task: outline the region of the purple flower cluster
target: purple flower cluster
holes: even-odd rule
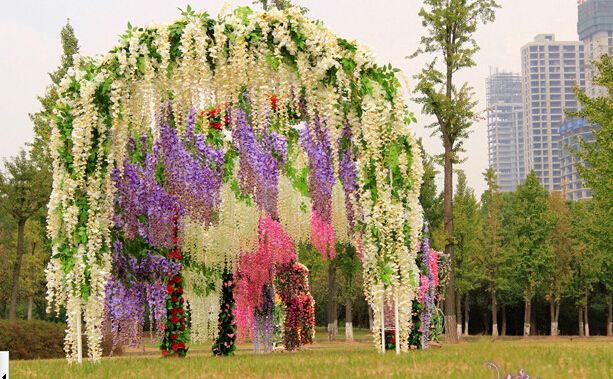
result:
[[[149,320],[153,328],[161,323],[166,315],[166,308],[165,304],[166,294],[165,282],[168,277],[176,275],[180,268],[179,265],[159,255],[148,252],[142,257],[127,254],[123,243],[118,240],[113,243],[114,256],[113,263],[114,270],[106,288],[106,302],[107,322],[109,322],[113,341],[113,349],[119,345],[138,346],[140,342],[145,318],[145,304],[149,307]]]
[[[275,309],[274,296],[274,290],[272,284],[269,283],[264,285],[262,289],[262,303],[260,307],[254,311],[254,317],[255,320],[253,334],[254,351],[259,354],[262,350],[262,343],[263,345],[263,352],[268,353],[272,352],[272,340],[274,329],[274,313]]]
[[[190,151],[188,144],[179,139],[175,129],[171,127],[169,120],[173,117],[172,112],[169,105],[167,118],[160,127],[160,137],[159,144],[164,170],[164,184],[168,193],[175,198],[184,210],[193,218],[204,223],[210,222],[221,201],[220,190],[223,183],[223,176],[224,154],[223,150],[210,147],[206,142],[203,135],[194,136],[192,131],[195,118],[192,111],[188,117],[187,136],[191,137],[196,151]]]
[[[306,123],[304,128],[300,131],[300,141],[308,156],[309,164],[309,192],[313,206],[313,211],[317,213],[319,218],[328,224],[331,223],[331,218],[332,206],[331,202],[332,196],[332,189],[335,182],[334,171],[332,165],[332,150],[327,129],[327,122],[324,117],[323,122],[319,115],[315,115],[314,119]]]
[[[340,157],[339,168],[339,174],[345,193],[346,211],[350,233],[354,231],[355,219],[354,210],[352,205],[351,198],[356,195],[357,184],[356,180],[357,176],[357,170],[355,162],[355,158],[352,150],[353,148],[351,127],[348,120],[347,120],[343,128],[341,136],[339,140],[339,153]]]
[[[287,156],[287,139],[266,126],[259,138],[247,121],[246,113],[238,108],[235,113],[236,121],[236,126],[232,132],[234,141],[239,152],[239,168],[238,177],[240,188],[243,193],[252,195],[255,202],[268,214],[276,218],[277,212],[278,184],[280,166],[284,164]]]
[[[133,240],[140,237],[152,246],[168,248],[172,247],[172,219],[174,212],[178,205],[174,199],[166,192],[156,180],[155,175],[158,164],[158,156],[159,146],[154,144],[153,153],[149,153],[147,148],[142,148],[140,153],[144,162],[140,163],[130,163],[128,156],[124,162],[124,174],[122,178],[118,167],[113,170],[112,177],[118,190],[116,199],[117,209],[114,220],[115,227],[123,231],[124,239]],[[146,140],[141,137],[141,146],[146,146]],[[130,152],[134,155],[135,149]]]
[[[422,244],[422,267],[424,267],[426,271],[425,276],[422,272],[422,278],[426,285],[423,291],[423,308],[420,316],[421,320],[421,346],[423,349],[427,347],[430,335],[432,316],[435,308],[436,282],[435,274],[432,269],[431,261],[437,257],[432,256],[435,252],[430,250],[428,234],[428,226],[427,222],[424,226],[424,238]]]
[[[177,277],[181,268],[180,264],[165,257],[168,250],[176,247],[178,242],[175,234],[176,216],[187,213],[192,217],[204,222],[211,221],[220,200],[220,191],[223,180],[224,152],[207,144],[204,135],[194,135],[195,117],[194,109],[188,115],[185,141],[179,139],[174,128],[170,127],[173,117],[170,105],[164,107],[159,140],[151,143],[151,135],[142,135],[137,140],[130,138],[122,172],[116,167],[111,174],[117,188],[116,207],[113,232],[114,269],[107,288],[106,308],[115,346],[120,344],[134,346],[139,344],[145,318],[145,309],[149,308],[149,319],[152,329],[158,329],[158,337],[161,336],[159,325],[163,327],[167,312],[167,279]]]

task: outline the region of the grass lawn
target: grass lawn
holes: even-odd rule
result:
[[[319,332],[318,341],[304,351],[293,353],[275,353],[271,355],[253,355],[249,345],[241,345],[235,357],[217,358],[211,356],[207,345],[195,345],[185,359],[163,359],[156,353],[107,358],[97,365],[68,366],[64,360],[11,361],[11,378],[247,378],[339,378],[348,379],[365,377],[390,378],[496,378],[495,372],[485,368],[485,362],[494,361],[501,370],[501,375],[523,368],[534,378],[613,378],[613,338],[574,339],[561,337],[556,339],[542,338],[525,339],[507,338],[494,341],[488,338],[474,338],[456,345],[449,345],[424,351],[415,351],[397,356],[390,352],[383,356],[375,351],[369,340],[352,343],[337,342],[330,343],[320,340],[326,336]],[[366,337],[363,333],[357,333],[357,338]]]

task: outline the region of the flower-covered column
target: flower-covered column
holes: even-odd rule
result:
[[[213,345],[212,350],[216,356],[228,356],[232,355],[236,349],[236,323],[234,313],[235,302],[234,299],[233,292],[235,284],[232,272],[225,268],[222,278],[223,282],[222,287],[222,304],[220,309],[218,329],[219,331],[218,336]]]
[[[165,356],[174,356],[185,357],[188,349],[187,344],[188,340],[188,324],[187,315],[184,309],[183,287],[182,262],[183,258],[179,248],[178,239],[178,212],[175,210],[173,235],[174,249],[170,251],[168,256],[171,261],[180,264],[180,269],[178,273],[169,280],[167,287],[168,294],[166,304],[168,310],[164,338],[161,345],[162,354]]]

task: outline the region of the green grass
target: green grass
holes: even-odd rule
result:
[[[389,378],[496,378],[495,372],[485,368],[484,364],[489,361],[496,362],[502,373],[516,372],[520,368],[526,369],[532,378],[613,378],[613,338],[581,339],[560,338],[556,339],[499,339],[494,341],[485,337],[455,345],[449,345],[424,351],[414,351],[398,356],[392,353],[378,354],[369,342],[343,343],[318,342],[304,351],[293,353],[275,353],[271,355],[253,355],[249,345],[241,345],[236,357],[216,358],[211,356],[207,346],[194,346],[186,359],[163,359],[156,354],[144,356],[128,356],[104,359],[100,364],[92,365],[88,363],[81,366],[68,366],[64,360],[11,361],[11,378],[317,378],[340,378],[345,379],[366,377]]]

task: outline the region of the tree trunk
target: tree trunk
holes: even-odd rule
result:
[[[530,335],[536,336],[538,334],[537,327],[537,306],[536,301],[533,297],[531,308],[531,325],[530,323],[531,328]]]
[[[525,301],[524,323],[523,333],[524,337],[526,337],[530,336],[531,326],[531,299],[527,298]]]
[[[346,341],[353,341],[353,337],[352,314],[352,302],[348,299],[345,304],[345,337]]]
[[[583,310],[583,305],[579,306],[578,316],[579,330],[579,337],[584,337],[584,329]]]
[[[28,297],[27,319],[29,322],[32,318],[33,302],[33,296],[31,293]],[[34,268],[31,264],[29,272],[30,280],[31,285],[34,286]],[[32,256],[34,256],[36,245],[36,243],[32,243]]]
[[[585,333],[585,337],[589,337],[590,335],[589,328],[588,309],[589,308],[588,303],[588,297],[586,294],[585,298],[585,302],[584,313],[585,311],[584,318],[584,323]]]
[[[607,298],[608,309],[607,326],[607,336],[613,336],[613,295],[609,294],[606,298]]]
[[[449,276],[447,286],[447,296],[445,300],[445,339],[447,343],[458,343],[459,341],[456,325],[455,283],[454,272],[455,268],[454,259],[454,249],[453,242],[454,238],[453,215],[453,148],[448,129],[449,125],[440,125],[443,137],[444,147],[444,225],[446,233],[446,240],[445,251],[450,261]],[[452,83],[452,69],[447,69],[447,97],[451,100],[453,86]]]
[[[27,317],[28,322],[29,321],[32,319],[33,301],[33,296],[29,296],[28,299]]]
[[[556,336],[560,335],[559,334],[559,323],[560,305],[560,301],[558,300],[555,307],[555,318],[556,332]]]
[[[504,304],[502,307],[502,331],[501,329],[502,336],[506,336],[507,332],[507,322],[506,307]]]
[[[463,317],[464,325],[464,336],[468,336],[469,332],[469,305],[469,298],[468,294],[466,294],[464,300],[464,319]]]
[[[555,302],[554,300],[550,300],[550,335],[552,336],[556,336],[557,332],[557,326],[555,322]]]
[[[491,303],[492,311],[491,315],[492,319],[492,337],[498,337],[498,333],[497,312],[497,301],[496,294],[495,290],[493,290],[491,296]]]
[[[458,293],[456,293],[456,305],[457,319],[456,317],[457,325],[457,330],[458,336],[462,335],[462,308],[461,304],[462,296]]]
[[[15,262],[13,270],[12,281],[12,291],[10,301],[9,315],[9,319],[12,320],[16,319],[16,311],[18,291],[19,277],[21,269],[22,259],[24,248],[25,220],[18,220],[18,234],[17,253]]]
[[[366,308],[368,308],[369,328],[370,332],[374,332],[374,327],[373,312],[372,308],[370,305]]]
[[[328,333],[329,341],[334,341],[338,333],[338,322],[337,299],[336,277],[335,260],[329,260],[328,283],[328,287],[329,291],[328,296]]]

